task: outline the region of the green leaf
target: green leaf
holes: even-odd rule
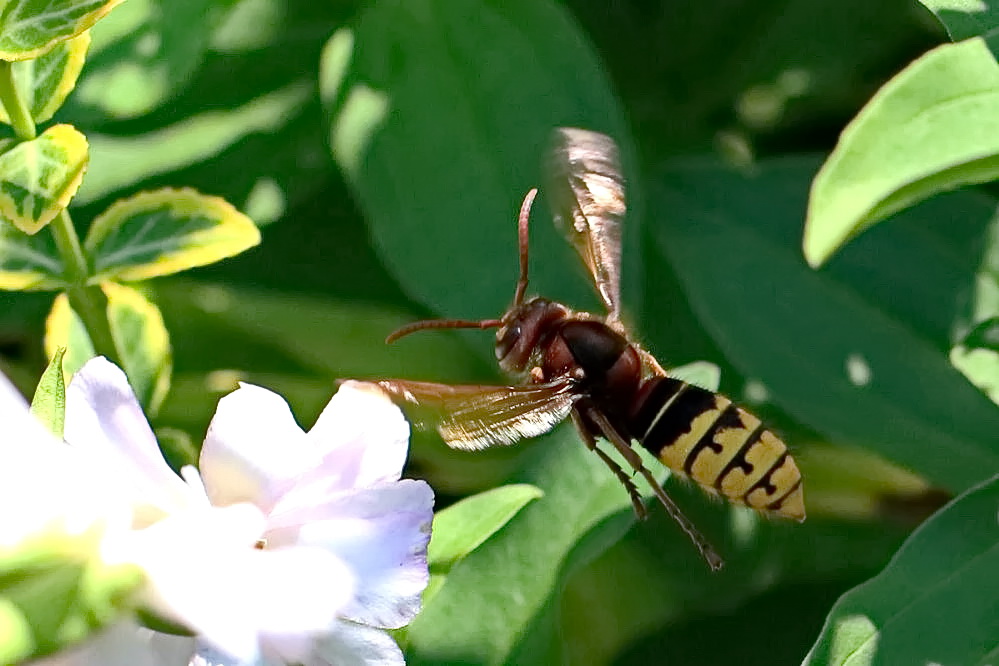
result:
[[[435,514],[431,541],[428,548],[428,562],[432,573],[446,574],[450,569],[505,525],[525,506],[533,500],[543,496],[542,490],[528,484],[512,484],[484,492],[465,499]]]
[[[25,101],[36,124],[43,123],[50,119],[61,106],[74,87],[82,69],[90,43],[90,32],[85,32],[70,40],[59,43],[40,57],[15,63],[12,68],[14,78],[18,91]],[[0,122],[10,123],[10,119],[4,108],[0,104]]]
[[[470,1],[440,4],[431,0],[373,2],[360,18],[356,30],[342,29],[328,43],[322,59],[321,90],[333,113],[330,134],[332,153],[357,195],[380,255],[407,293],[437,312],[463,317],[494,316],[509,304],[517,274],[516,215],[526,190],[542,182],[541,168],[553,127],[567,125],[602,131],[618,139],[627,175],[634,173],[633,151],[623,113],[599,59],[564,8],[551,0]],[[539,202],[532,231],[532,254],[546,260],[532,264],[532,288],[542,287],[545,295],[577,304],[596,302],[567,245],[548,221]],[[629,192],[630,226],[625,229],[625,254],[637,262],[638,252],[632,253],[641,207],[641,193],[636,186]],[[638,271],[626,273],[630,293],[636,291]],[[456,280],[476,285],[474,289],[455,289]]]
[[[407,664],[477,663],[492,664],[507,661],[538,614],[559,591],[561,577],[584,560],[570,556],[581,539],[592,532],[593,540],[588,544],[587,555],[595,555],[619,539],[634,519],[626,491],[598,457],[586,449],[571,428],[565,427],[534,442],[524,480],[542,490],[544,497],[523,509],[509,524],[451,568],[447,581],[409,627]],[[676,547],[694,548],[679,541]]]
[[[674,267],[700,320],[742,373],[762,381],[776,404],[833,441],[868,447],[953,491],[962,491],[999,466],[999,412],[952,367],[932,326],[947,329],[953,322],[935,324],[935,319],[951,316],[976,281],[975,264],[961,257],[980,253],[982,233],[996,208],[967,193],[922,204],[858,241],[856,249],[821,272],[812,271],[802,262],[794,241],[803,212],[812,163],[803,159],[760,164],[753,176],[743,176],[717,165],[664,172],[656,207],[671,212],[651,234],[660,253]],[[928,228],[918,236],[906,230],[905,224]]]
[[[932,11],[946,28],[952,40],[957,41],[970,37],[983,36],[999,26],[999,3],[994,0],[919,0],[922,4]]]
[[[0,663],[9,664],[43,656],[76,643],[121,619],[130,595],[142,580],[139,571],[131,565],[108,565],[101,560],[98,541],[93,534],[88,533],[74,537],[46,538],[20,545],[16,550],[0,549]]]
[[[24,60],[40,56],[57,42],[64,41],[77,36],[92,26],[123,0],[7,0],[0,15],[0,60]]]
[[[881,574],[847,593],[833,607],[820,636],[804,663],[859,666],[879,664],[976,664],[982,666],[993,662],[999,651],[999,615],[995,612],[999,593],[999,530],[996,520],[999,510],[999,475],[957,498],[913,533]]]
[[[64,268],[52,235],[48,233],[28,235],[9,222],[0,219],[0,289],[13,291],[46,290],[62,289],[65,285],[63,274]]]
[[[168,127],[135,136],[113,136],[90,133],[91,166],[77,203],[87,203],[154,176],[196,164],[214,157],[253,133],[275,133],[295,117],[295,111],[304,103],[311,91],[304,83],[294,83],[262,96],[234,109],[223,111],[209,111],[182,120]]]
[[[32,414],[60,439],[62,438],[65,413],[65,385],[62,364],[66,349],[59,347],[53,355],[39,382],[32,400],[31,407]]]
[[[151,192],[144,192],[117,202],[95,219],[86,238],[85,247],[93,263],[94,281],[113,279],[133,281],[165,275],[216,262],[235,255],[259,243],[261,234],[252,221],[221,198],[202,194],[190,189],[163,189]]]
[[[108,314],[111,328],[129,383],[147,414],[154,415],[169,390],[172,359],[168,333],[159,309],[140,292],[133,288],[109,282],[100,285],[108,300]],[[56,299],[46,322],[45,347],[47,355],[52,356],[58,348],[65,347],[67,351],[63,368],[67,379],[96,354],[80,319],[72,310],[65,294],[60,294]]]
[[[804,254],[811,266],[819,266],[845,242],[886,217],[936,193],[965,185],[990,181],[999,176],[999,65],[993,52],[999,43],[999,34],[988,40],[977,38],[936,48],[923,56],[886,84],[844,130],[835,149],[813,183],[804,237]]]
[[[26,233],[33,234],[49,223],[57,214],[67,206],[81,184],[88,157],[88,146],[85,136],[70,125],[55,125],[35,139],[20,143],[0,156],[0,215]]]

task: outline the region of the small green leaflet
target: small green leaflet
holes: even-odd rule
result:
[[[65,383],[62,368],[63,359],[66,351],[66,347],[60,347],[53,354],[49,363],[39,382],[32,400],[31,407],[32,414],[52,432],[58,438],[62,439],[65,413]]]

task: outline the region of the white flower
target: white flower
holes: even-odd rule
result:
[[[170,470],[122,372],[104,359],[93,359],[78,372],[67,392],[65,439],[123,478],[114,490],[135,510],[135,530],[109,548],[110,557],[140,565],[148,575],[146,602],[154,611],[197,632],[201,663],[253,663],[257,658],[308,664],[348,663],[369,664],[403,663],[400,650],[382,629],[405,626],[419,609],[420,594],[428,581],[426,551],[434,496],[425,482],[399,479],[408,449],[408,427],[399,410],[373,385],[351,382],[340,388],[308,434],[297,426],[286,403],[277,394],[248,384],[221,400],[201,452],[200,473],[186,467],[183,480]]]
[[[103,470],[90,459],[69,449],[31,415],[27,402],[0,371],[0,505],[7,508],[0,513],[0,550],[14,548],[30,538],[55,533],[71,536],[88,536],[96,550],[107,533],[127,528],[132,519],[129,506],[119,503],[107,483],[108,479]]]

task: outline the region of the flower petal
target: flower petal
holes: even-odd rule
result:
[[[309,433],[309,437],[324,454],[323,467],[328,474],[334,474],[341,488],[362,487],[399,479],[408,452],[409,426],[401,411],[377,385],[365,382],[349,381],[341,385],[326,407]]]
[[[109,560],[126,560],[141,566],[147,574],[148,586],[145,601],[153,612],[191,628],[205,641],[237,660],[248,661],[258,658],[261,642],[270,637],[306,637],[300,642],[303,652],[311,648],[311,637],[328,627],[351,597],[355,582],[347,566],[334,555],[317,548],[259,549],[265,523],[263,514],[249,503],[220,508],[213,508],[172,516],[147,529],[125,537]],[[300,655],[290,655],[289,660],[295,661]]]
[[[170,468],[163,457],[152,431],[122,371],[103,357],[97,357],[87,362],[76,374],[67,390],[64,435],[66,441],[106,467],[120,485],[119,491],[140,511],[137,517],[141,525],[148,524],[170,511],[191,506],[197,502],[196,496]]]
[[[280,544],[295,543],[328,549],[350,565],[358,580],[355,598],[343,611],[343,617],[377,627],[396,628],[406,625],[419,610],[421,593],[428,581],[426,550],[429,539],[434,497],[431,488],[424,481],[402,480],[365,489],[332,495],[325,503],[294,505],[294,493],[289,494],[269,517],[267,536],[269,542]]]
[[[40,447],[61,447],[62,443],[35,418],[31,415],[28,403],[25,399],[4,374],[0,371],[0,422],[3,426],[4,431],[0,437],[0,452],[9,447],[20,447],[24,449],[36,449]]]
[[[212,504],[220,506],[246,501],[252,502],[266,511],[295,477],[316,463],[318,455],[309,444],[305,434],[295,421],[288,405],[281,396],[266,389],[242,383],[240,388],[220,400],[202,448],[199,467]]]
[[[320,642],[313,656],[304,661],[305,666],[328,666],[332,664],[339,666],[404,666],[405,662],[402,651],[390,635],[382,630],[341,620]]]
[[[106,470],[81,452],[68,447],[35,419],[26,402],[4,375],[0,372],[0,422],[4,430],[0,433],[0,506],[19,508],[0,512],[0,548],[15,547],[24,540],[45,533],[90,537],[95,548],[105,531],[128,528],[132,521],[131,508],[113,489],[117,483],[106,476]]]

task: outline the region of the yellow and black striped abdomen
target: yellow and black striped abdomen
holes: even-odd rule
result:
[[[725,397],[673,378],[656,377],[643,386],[630,426],[632,435],[665,465],[690,477],[707,490],[760,511],[802,521],[805,517],[801,475],[784,442],[764,427],[760,420]]]

